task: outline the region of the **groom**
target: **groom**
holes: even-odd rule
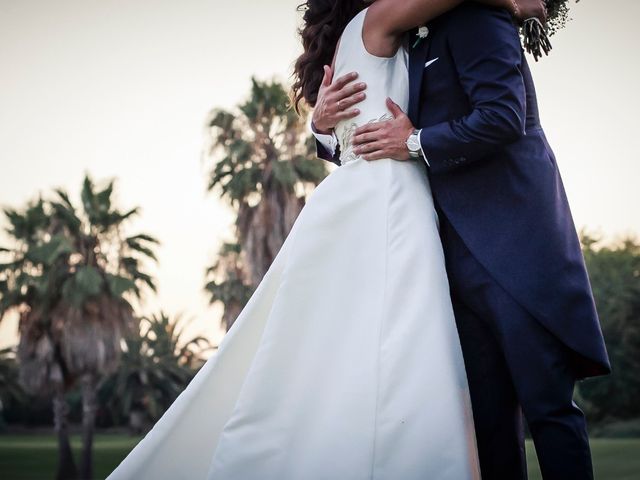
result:
[[[594,478],[584,414],[571,400],[576,380],[609,373],[610,367],[580,246],[554,156],[540,124],[534,84],[521,47],[518,31],[507,11],[468,2],[428,24],[427,37],[411,32],[409,62],[410,95],[408,116],[387,100],[395,119],[358,128],[352,142],[366,161],[387,158],[422,161],[429,177],[440,220],[440,228],[454,308],[470,387],[482,474],[485,480],[526,479],[522,414],[528,422],[544,479],[570,480]],[[319,157],[339,164],[339,148],[328,134],[337,120],[354,115],[349,109],[359,101],[364,87],[343,77],[329,86],[330,79],[322,84],[313,118]]]

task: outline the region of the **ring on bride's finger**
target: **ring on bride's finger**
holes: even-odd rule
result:
[[[341,100],[338,100],[337,105],[339,111],[342,111],[341,102]]]

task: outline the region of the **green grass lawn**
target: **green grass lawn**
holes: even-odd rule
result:
[[[635,480],[640,479],[640,439],[592,439],[591,443],[595,474],[595,479],[600,480]],[[537,480],[542,478],[538,466],[534,448],[532,443],[528,440],[527,445],[528,471],[529,471],[529,480]]]
[[[53,480],[57,458],[57,446],[55,437],[51,435],[0,435],[0,480]],[[94,469],[95,479],[104,479],[118,464],[135,445],[141,437],[131,437],[124,435],[117,435],[97,434],[94,440]],[[72,441],[72,447],[78,462],[81,443],[79,436],[73,436]]]
[[[56,439],[50,435],[0,435],[0,478],[4,480],[52,480],[56,462]],[[633,480],[640,479],[640,439],[593,439],[592,445],[597,480]],[[136,444],[139,438],[119,435],[98,434],[95,439],[95,479],[104,479]],[[533,445],[528,441],[527,446],[529,462],[530,480],[541,479],[537,466]],[[79,437],[73,437],[72,443],[77,455],[80,444]]]

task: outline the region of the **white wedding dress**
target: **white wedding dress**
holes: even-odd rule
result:
[[[408,102],[407,51],[402,47],[392,59],[372,56],[365,50],[361,34],[366,9],[351,21],[344,31],[336,59],[335,77],[356,69],[369,88],[359,117],[336,127],[342,150],[342,165],[331,172],[315,189],[261,283],[213,355],[153,428],[107,479],[112,480],[463,480],[480,478],[471,410],[461,350],[454,321],[436,215],[424,166],[415,161],[380,160],[368,162],[352,154],[348,139],[356,125],[388,117],[384,99],[389,96],[405,109]]]

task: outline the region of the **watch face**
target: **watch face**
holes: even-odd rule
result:
[[[410,151],[417,151],[420,149],[420,145],[417,134],[413,134],[408,138],[407,143],[407,145]]]

